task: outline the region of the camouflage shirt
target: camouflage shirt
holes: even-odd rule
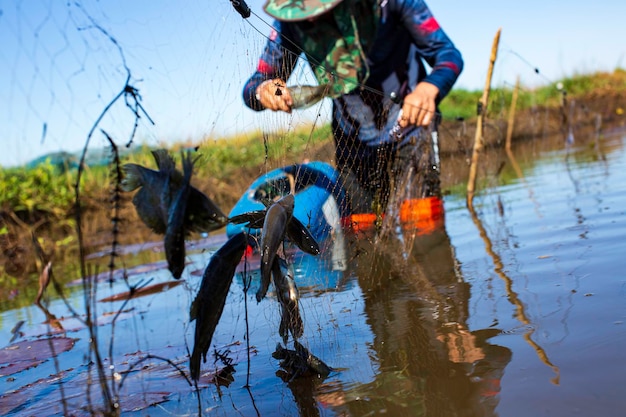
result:
[[[427,81],[440,89],[438,100],[442,99],[450,90],[462,70],[463,64],[461,54],[441,28],[423,0],[383,0],[378,11],[376,30],[361,39],[367,69],[360,74],[364,87],[333,98],[333,123],[336,137],[356,139],[368,145],[375,146],[392,141],[388,133],[393,127],[400,107],[389,99],[392,92],[402,99],[420,81]],[[255,110],[263,109],[255,97],[256,87],[265,80],[276,78],[288,80],[300,55],[303,51],[315,73],[316,67],[314,59],[315,51],[308,52],[305,45],[310,45],[311,39],[305,36],[317,27],[316,22],[285,22],[275,21],[268,41],[259,60],[257,69],[244,86],[243,99],[247,106]],[[431,70],[427,71],[426,63]]]

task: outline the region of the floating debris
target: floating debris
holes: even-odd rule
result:
[[[0,377],[11,375],[39,365],[49,359],[72,349],[75,343],[78,339],[63,337],[53,337],[46,339],[41,339],[30,341],[22,341],[0,349]]]
[[[174,281],[169,281],[146,286],[135,290],[126,291],[121,293],[116,294],[112,296],[106,297],[99,300],[100,302],[104,302],[123,301],[128,299],[141,297],[167,291],[168,290],[177,286],[186,281],[183,280],[178,280]]]
[[[290,381],[298,377],[315,376],[322,379],[327,377],[334,370],[321,360],[315,356],[306,348],[298,342],[294,341],[295,350],[291,350],[283,347],[279,344],[277,344],[276,350],[272,355],[273,358],[281,360],[280,365],[289,376]]]

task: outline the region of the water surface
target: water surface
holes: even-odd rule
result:
[[[271,355],[281,339],[277,332],[281,313],[273,294],[258,304],[254,298],[259,275],[252,274],[252,289],[244,295],[244,270],[234,278],[224,312],[212,341],[222,360],[211,358],[202,368],[207,375],[200,380],[201,407],[206,415],[361,416],[365,415],[456,416],[622,416],[625,410],[626,280],[624,273],[626,218],[626,137],[622,131],[580,138],[570,146],[557,139],[529,141],[513,148],[514,161],[502,150],[488,151],[474,214],[466,208],[464,195],[445,196],[445,225],[432,233],[414,238],[381,240],[367,233],[325,243],[321,259],[293,254],[306,330],[301,342],[335,370],[326,380],[299,378],[286,382],[278,376],[279,364]],[[191,254],[182,285],[128,301],[94,303],[100,322],[98,333],[103,356],[108,357],[112,333],[114,363],[110,373],[134,368],[119,391],[124,415],[148,415],[197,415],[196,393],[170,364],[188,372],[187,348],[193,345],[194,323],[189,324],[188,311],[214,247]],[[46,325],[44,311],[34,306],[0,313],[0,343],[8,346],[14,324],[24,321],[18,341],[45,339],[50,331],[77,340],[71,349],[33,368],[0,378],[5,393],[0,399],[0,414],[23,415],[62,413],[61,395],[68,399],[69,409],[86,404],[85,387],[89,385],[93,401],[100,397],[93,367],[88,366],[88,333],[60,299],[53,299],[46,309],[61,320],[62,331]],[[158,283],[172,280],[163,262],[133,271],[129,283]],[[122,279],[110,284],[104,280],[97,287],[96,300],[128,290]],[[220,385],[211,382],[211,373],[230,362],[235,372],[224,376]],[[84,312],[83,292],[73,290],[68,303],[79,312]],[[463,160],[442,160],[444,182],[449,181],[446,165],[464,172]],[[124,309],[113,328],[108,324],[119,309]],[[147,354],[170,360],[149,358],[134,367]]]

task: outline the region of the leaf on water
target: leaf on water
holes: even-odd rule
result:
[[[185,280],[167,281],[168,282],[159,283],[143,287],[133,292],[131,291],[127,291],[108,297],[98,300],[101,302],[122,301],[127,299],[140,297],[144,296],[158,293],[166,291],[179,285]]]
[[[4,394],[0,395],[0,415],[6,415],[17,408],[22,406],[28,402],[33,396],[33,387],[37,388],[38,387],[47,386],[52,383],[56,382],[68,372],[63,370],[61,373],[52,375],[16,389],[7,389]],[[10,383],[14,381],[6,381]],[[58,402],[52,401],[56,404]]]
[[[154,405],[168,401],[168,398],[171,393],[167,392],[142,392],[140,393],[135,393],[121,399],[121,410],[124,412],[139,411]]]
[[[202,269],[196,269],[190,272],[190,275],[195,276],[203,276],[204,272],[204,268],[200,268]]]
[[[99,282],[104,282],[110,279],[116,280],[123,279],[124,276],[129,277],[140,274],[162,270],[167,268],[167,261],[158,261],[156,262],[140,265],[132,268],[126,269],[121,268],[121,269],[114,270],[112,274],[107,270],[86,278],[89,280]],[[74,286],[82,284],[82,278],[79,278],[66,284],[66,286]]]
[[[30,368],[35,367],[53,357],[70,350],[78,339],[63,337],[53,337],[53,338],[30,341],[22,341],[8,346],[0,350],[0,377],[14,374]]]
[[[50,390],[51,384],[59,383],[72,369],[49,377],[43,378],[14,390],[6,392],[0,396],[0,415],[6,415],[12,412],[19,411],[20,415],[60,415],[64,412],[63,400],[67,410],[74,416],[88,416],[93,415],[88,411],[92,406],[94,410],[102,409],[103,404],[96,400],[98,391],[97,385],[93,385],[90,389],[93,401],[90,406],[85,395],[86,379],[80,377],[62,382],[65,396],[61,397],[61,391],[57,389]],[[129,412],[142,410],[154,405],[168,401],[171,392],[161,391],[144,391],[137,390],[127,394],[120,394],[119,405],[122,412]],[[41,396],[45,392],[45,401],[37,401]]]

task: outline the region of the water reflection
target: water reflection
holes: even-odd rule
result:
[[[340,415],[401,414],[440,416],[494,416],[497,403],[501,378],[512,353],[508,348],[489,343],[489,338],[500,333],[498,329],[469,330],[467,323],[470,286],[462,277],[447,233],[443,224],[430,234],[410,239],[394,234],[379,235],[366,233],[350,235],[346,240],[346,251],[348,258],[346,274],[357,277],[358,284],[364,295],[364,311],[367,324],[373,332],[369,356],[377,370],[373,380],[364,383],[350,384],[337,380],[324,383],[301,379],[289,383],[301,416],[319,416],[317,401]]]
[[[488,235],[486,230],[474,209],[469,207],[469,210],[472,220],[478,229],[481,237],[485,245],[485,249],[487,253],[492,259],[494,266],[494,270],[499,277],[504,281],[507,298],[511,304],[515,306],[516,310],[515,316],[520,322],[528,327],[528,331],[524,334],[524,338],[527,342],[537,353],[542,362],[548,366],[554,371],[555,375],[551,382],[558,385],[560,380],[560,369],[552,363],[545,351],[541,346],[532,339],[532,335],[534,330],[531,326],[531,321],[526,314],[525,307],[518,295],[513,289],[513,281],[504,271],[504,265],[500,256],[494,251],[492,242]]]

